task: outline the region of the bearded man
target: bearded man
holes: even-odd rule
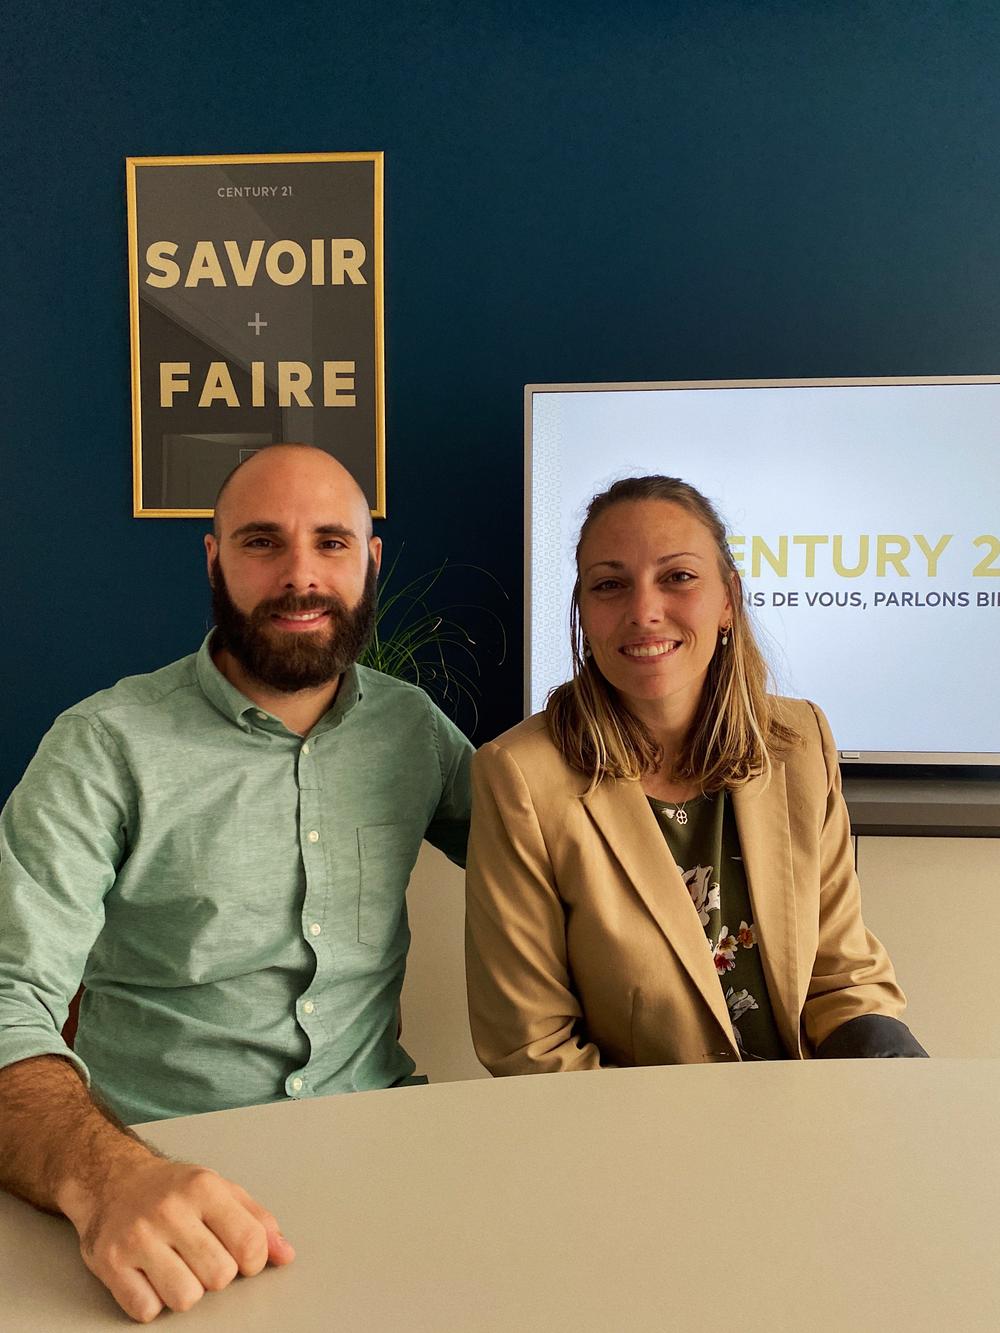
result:
[[[205,540],[216,627],[197,653],[149,675],[125,679],[58,717],[0,818],[0,1184],[37,1206],[65,1214],[79,1231],[84,1260],[132,1317],[146,1322],[162,1308],[187,1309],[205,1292],[293,1256],[274,1218],[242,1189],[209,1171],[159,1157],[124,1126],[163,1117],[406,1083],[415,1066],[398,1041],[398,1007],[408,941],[405,888],[423,837],[463,864],[468,833],[470,744],[420,690],[355,665],[372,632],[381,548],[361,489],[335,459],[311,446],[276,444],[255,454],[232,473],[217,499],[214,530]],[[75,1050],[69,1050],[59,1032],[81,978],[85,986]]]

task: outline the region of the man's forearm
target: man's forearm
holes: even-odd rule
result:
[[[43,1210],[67,1213],[73,1220],[112,1168],[139,1159],[147,1160],[154,1152],[94,1101],[74,1067],[61,1057],[48,1055],[27,1059],[0,1070],[0,1186]]]
[[[166,1159],[144,1143],[93,1100],[71,1063],[59,1057],[43,1055],[0,1069],[0,1185],[38,1207],[67,1215],[79,1234],[83,1260],[131,1317],[147,1323],[165,1306],[177,1311],[189,1309],[207,1290],[220,1291],[240,1273],[250,1277],[270,1262],[288,1264],[295,1252],[281,1234],[276,1219],[240,1187],[207,1169]]]

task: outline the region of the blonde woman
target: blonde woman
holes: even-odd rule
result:
[[[474,806],[468,865],[467,964],[472,1031],[480,1060],[496,1075],[636,1065],[836,1056],[925,1055],[899,1017],[906,1005],[885,950],[864,926],[836,752],[825,718],[811,703],[767,695],[765,665],[746,613],[741,583],[717,512],[698,491],[677,479],[655,476],[621,480],[591,502],[580,536],[572,606],[573,678],[551,694],[546,709],[482,748],[473,763]]]

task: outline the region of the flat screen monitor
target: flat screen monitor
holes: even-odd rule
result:
[[[780,693],[812,699],[826,711],[845,764],[1000,765],[1000,377],[531,385],[526,387],[526,708],[537,712],[550,690],[570,674],[568,611],[574,576],[574,546],[589,499],[620,477],[655,473],[681,477],[712,499],[726,522],[729,540]]]

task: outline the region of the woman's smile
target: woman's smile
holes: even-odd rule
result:
[[[682,646],[680,641],[674,640],[658,640],[650,642],[635,642],[624,645],[619,649],[620,653],[629,658],[640,660],[658,660],[672,654]]]

